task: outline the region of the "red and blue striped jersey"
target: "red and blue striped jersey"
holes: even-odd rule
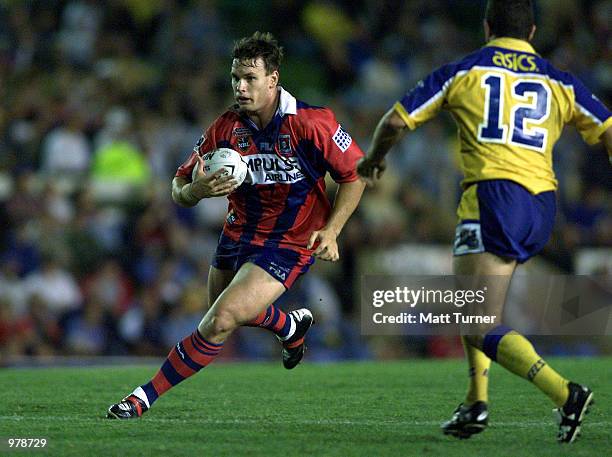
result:
[[[355,171],[357,160],[363,156],[363,152],[351,137],[341,126],[330,109],[312,106],[297,100],[281,87],[279,108],[270,123],[261,130],[246,116],[234,109],[230,109],[214,121],[197,143],[188,159],[178,169],[175,176],[190,180],[197,156],[221,147],[228,147],[239,152],[248,166],[248,173],[244,183],[227,197],[229,201],[227,218],[223,228],[223,235],[242,243],[270,247],[288,248],[304,254],[311,254],[311,250],[306,249],[310,235],[325,226],[331,211],[331,205],[326,195],[325,178],[327,172],[337,184],[354,181],[359,178]]]

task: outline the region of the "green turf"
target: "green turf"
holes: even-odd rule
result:
[[[486,432],[469,440],[460,441],[440,434],[439,423],[448,416],[462,397],[466,381],[465,369],[461,361],[413,361],[382,363],[355,363],[320,365],[305,364],[292,371],[286,371],[278,364],[215,364],[169,392],[139,421],[114,421],[103,419],[107,407],[156,372],[155,366],[104,368],[8,369],[0,371],[0,437],[46,437],[49,441],[46,451],[33,451],[30,455],[114,455],[283,456],[505,456],[610,456],[612,415],[612,359],[551,359],[552,364],[568,377],[588,383],[594,389],[596,403],[586,422],[582,438],[576,444],[562,446],[556,443],[550,403],[536,388],[494,366],[491,377],[491,425]]]

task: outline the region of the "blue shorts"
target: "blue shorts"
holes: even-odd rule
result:
[[[213,267],[223,270],[237,271],[246,262],[252,263],[263,269],[289,289],[301,274],[306,273],[314,260],[312,256],[299,253],[290,249],[269,247],[253,245],[237,242],[222,234],[212,262]]]
[[[543,249],[550,237],[554,225],[556,209],[556,198],[554,190],[533,195],[521,185],[509,180],[489,180],[473,184],[464,191],[457,212],[459,220],[455,233],[454,254],[456,256],[487,251],[501,257],[516,259],[519,263],[523,263]]]

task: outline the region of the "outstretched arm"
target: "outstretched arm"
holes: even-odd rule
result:
[[[603,133],[602,137],[601,137],[606,149],[609,156],[610,161],[612,164],[612,127],[610,127]]]
[[[408,128],[406,124],[394,108],[391,108],[380,120],[374,132],[371,145],[365,157],[358,163],[357,170],[359,174],[368,185],[372,185],[376,179],[381,177],[386,167],[384,159],[389,150],[404,136]]]
[[[308,249],[311,249],[318,240],[319,244],[313,255],[323,260],[336,261],[339,259],[339,254],[337,242],[337,237],[356,208],[359,202],[365,186],[365,184],[360,180],[339,184],[331,214],[326,225],[320,230],[313,232],[308,243]]]

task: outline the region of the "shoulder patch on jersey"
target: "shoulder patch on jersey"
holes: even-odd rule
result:
[[[343,129],[341,125],[339,125],[335,133],[332,138],[335,143],[343,153],[349,148],[352,143],[352,139],[350,135]]]

